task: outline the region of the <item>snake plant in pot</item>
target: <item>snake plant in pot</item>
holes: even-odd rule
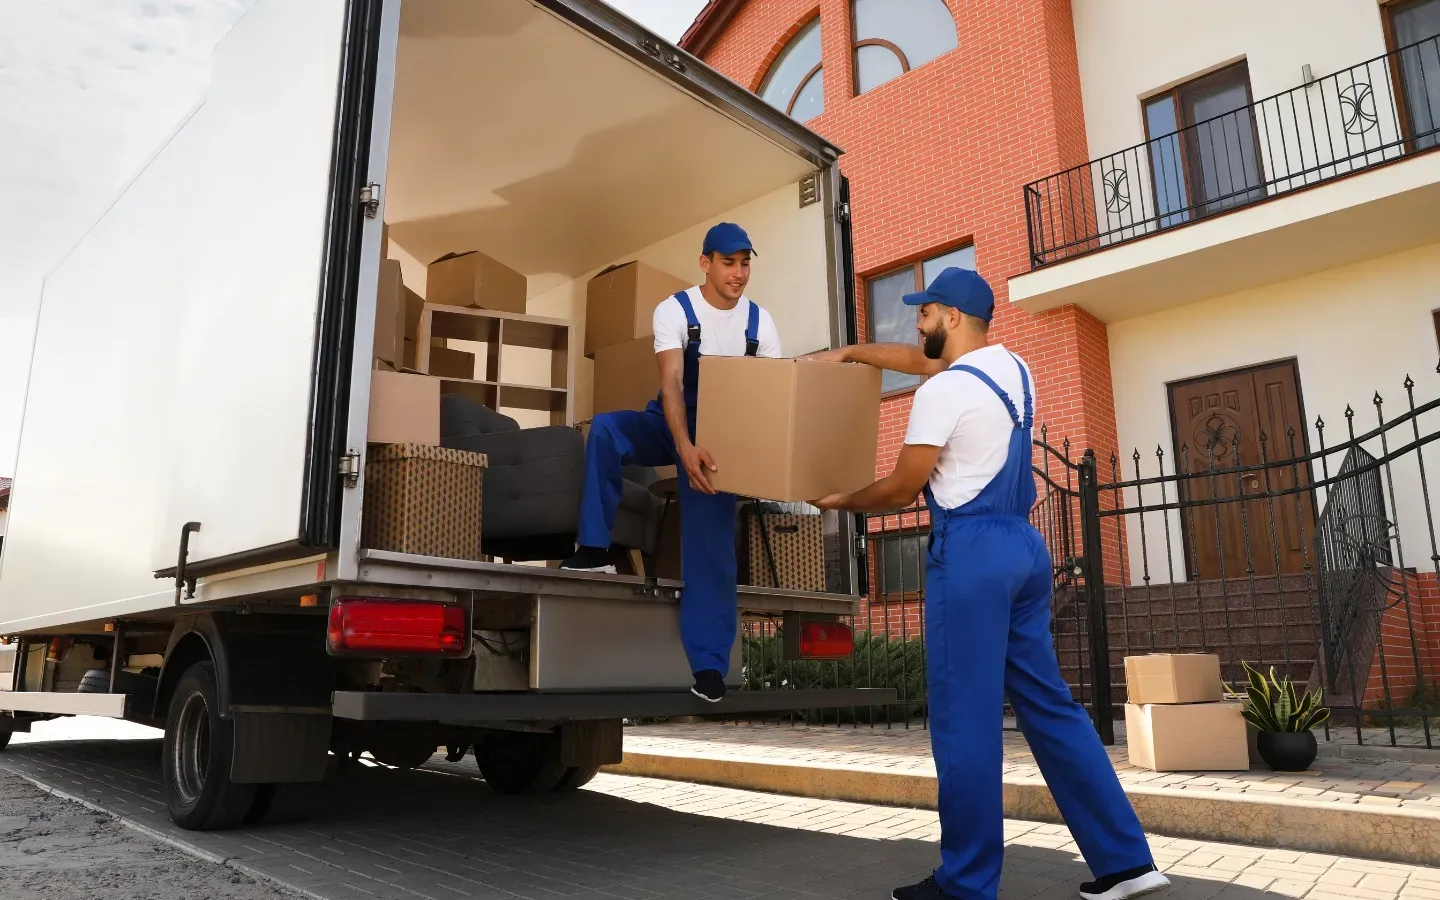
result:
[[[1298,692],[1289,677],[1278,678],[1273,665],[1267,676],[1246,663],[1242,663],[1249,679],[1242,714],[1258,731],[1257,745],[1260,756],[1274,771],[1303,771],[1314,761],[1318,751],[1316,739],[1311,729],[1326,721],[1331,713],[1323,704],[1320,691]]]

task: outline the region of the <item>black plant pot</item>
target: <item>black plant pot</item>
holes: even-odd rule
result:
[[[1260,756],[1271,769],[1277,771],[1302,771],[1308,769],[1315,759],[1318,752],[1317,740],[1311,731],[1301,732],[1260,732],[1257,737],[1257,745]]]

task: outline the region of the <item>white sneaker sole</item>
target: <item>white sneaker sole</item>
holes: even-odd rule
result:
[[[1078,892],[1084,900],[1128,900],[1157,892],[1169,886],[1171,882],[1159,871],[1151,871],[1116,885],[1107,891],[1100,893],[1087,893],[1083,891]]]
[[[720,701],[724,699],[723,696],[719,698],[712,698],[705,695],[696,688],[692,687],[691,692],[693,695],[711,704],[722,702]]]

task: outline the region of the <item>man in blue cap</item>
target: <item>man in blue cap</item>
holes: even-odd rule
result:
[[[654,347],[660,372],[661,394],[643,410],[600,414],[592,421],[586,452],[586,469],[576,554],[561,567],[574,570],[614,573],[610,537],[621,495],[623,466],[679,466],[685,475],[678,480],[683,590],[680,609],[681,638],[696,682],[691,692],[710,703],[722,700],[738,623],[735,538],[737,497],[714,490],[707,477],[716,467],[709,455],[694,443],[700,356],[781,356],[779,334],[770,315],[744,296],[755,250],[746,232],[738,224],[720,223],[706,233],[699,262],[705,281],[658,303],[653,316]]]
[[[928,378],[915,394],[906,440],[892,475],[862,490],[816,501],[822,508],[882,512],[910,505],[923,488],[932,523],[926,566],[925,627],[933,752],[939,779],[941,865],[928,879],[894,891],[894,900],[996,900],[1003,857],[1002,802],[1002,710],[1007,696],[1063,817],[1096,878],[1079,889],[1086,900],[1122,900],[1161,889],[1169,883],[1156,869],[1146,839],[1093,727],[1061,676],[1050,633],[1052,570],[1044,540],[1027,519],[1036,496],[1031,453],[1034,395],[1029,367],[1000,344],[987,344],[995,297],[987,283],[974,271],[949,267],[923,292],[904,296],[904,303],[916,307],[922,345],[867,344],[824,353],[820,358],[857,362]]]

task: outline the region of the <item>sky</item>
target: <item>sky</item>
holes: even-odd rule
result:
[[[43,279],[104,211],[189,110],[204,96],[212,47],[256,0],[0,0],[0,193],[6,214],[0,217],[0,477],[13,473],[32,340]],[[611,0],[611,4],[669,40],[679,39],[705,0]]]

